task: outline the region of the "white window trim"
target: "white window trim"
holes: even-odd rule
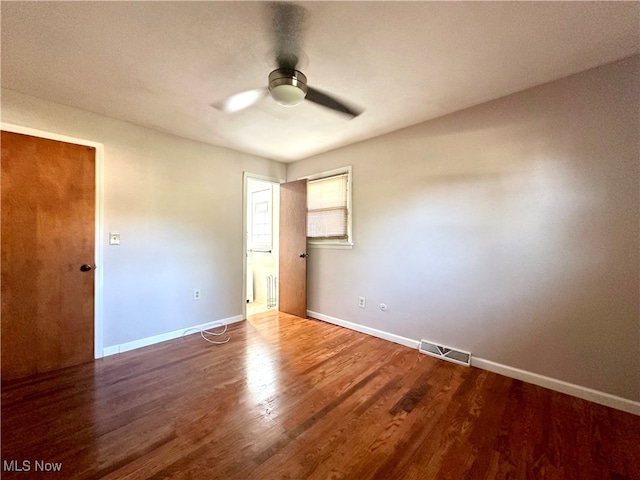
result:
[[[347,240],[307,240],[307,244],[309,248],[328,249],[350,249],[353,247],[352,224],[352,166],[346,166],[314,174],[307,176],[299,177],[298,180],[303,180],[305,179],[309,181],[337,175],[346,173],[348,178],[347,183],[347,209],[348,213],[347,224]]]

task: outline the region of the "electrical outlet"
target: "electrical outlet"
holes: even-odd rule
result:
[[[200,300],[201,298],[201,291],[199,289],[195,289],[193,295],[193,299],[196,300]]]
[[[358,306],[361,308],[365,308],[366,304],[366,300],[365,297],[360,296],[358,302]]]

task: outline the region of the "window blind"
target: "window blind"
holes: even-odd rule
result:
[[[307,189],[308,219],[307,234],[308,238],[319,239],[348,239],[348,216],[347,191],[348,173],[337,175],[309,181]]]

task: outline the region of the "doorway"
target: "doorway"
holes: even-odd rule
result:
[[[244,290],[246,306],[245,318],[254,315],[278,308],[279,238],[279,202],[280,192],[278,180],[250,174],[245,174],[245,248],[245,286]]]

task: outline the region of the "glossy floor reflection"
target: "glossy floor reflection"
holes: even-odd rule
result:
[[[228,326],[229,342],[222,345],[209,344],[196,334],[117,355],[91,363],[2,385],[2,460],[37,460],[62,463],[62,472],[47,472],[46,479],[205,479],[355,479],[559,479],[640,479],[640,417],[635,416],[485,371],[451,364],[420,353],[416,350],[319,321],[271,311]],[[5,469],[2,479],[45,478]]]

